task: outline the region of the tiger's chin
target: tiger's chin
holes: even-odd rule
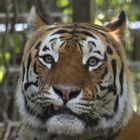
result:
[[[75,116],[70,114],[58,114],[50,118],[47,122],[47,126],[48,132],[54,134],[58,135],[73,136],[80,135],[84,132],[85,128],[85,123],[81,120]]]

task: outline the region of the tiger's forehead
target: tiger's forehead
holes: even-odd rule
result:
[[[102,55],[105,51],[106,47],[105,42],[103,42],[103,35],[105,35],[106,31],[104,28],[102,29],[97,26],[94,26],[89,24],[86,26],[83,24],[69,24],[67,25],[56,25],[56,28],[50,29],[49,33],[46,34],[41,40],[41,47],[42,49],[58,51],[62,48],[69,46],[71,46],[67,44],[75,44],[78,48],[84,52],[82,53],[89,53],[95,51],[100,51],[100,52]]]

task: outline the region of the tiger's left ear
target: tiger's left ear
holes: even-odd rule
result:
[[[41,27],[45,25],[47,25],[47,23],[43,18],[41,15],[40,10],[39,12],[39,8],[38,10],[35,6],[33,6],[30,11],[27,21],[27,28],[28,32],[27,33],[29,36],[35,31]]]
[[[123,37],[126,30],[128,26],[127,25],[127,21],[128,23],[127,17],[124,11],[121,11],[120,16],[119,14],[118,19],[112,21],[105,26],[110,29],[110,31],[116,34],[116,36],[117,34],[120,39],[122,39],[122,37]]]

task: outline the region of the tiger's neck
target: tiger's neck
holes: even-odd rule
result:
[[[27,126],[23,126],[22,131],[20,137],[21,137],[20,140],[113,140],[118,136],[121,129],[121,128],[116,129],[118,130],[113,131],[113,129],[101,131],[100,132],[96,131],[91,131],[87,132],[80,136],[71,137],[63,136],[59,136],[52,134],[47,133],[47,130],[40,129],[36,129],[28,126],[27,128]]]
[[[26,140],[112,140],[119,134],[120,130],[124,128],[128,123],[131,118],[132,118],[132,114],[133,114],[131,105],[127,102],[126,102],[124,107],[123,112],[121,112],[122,110],[120,105],[120,112],[114,116],[114,118],[112,118],[112,120],[105,121],[103,125],[103,121],[102,119],[100,123],[99,121],[99,125],[95,127],[87,129],[85,133],[79,136],[71,137],[64,136],[60,136],[48,133],[47,131],[47,127],[46,129],[38,128],[36,128],[32,126],[26,125],[25,124],[23,125],[22,134],[21,136],[25,138],[26,136]],[[122,121],[117,122],[117,115],[121,118],[118,119]],[[109,123],[111,122],[112,124],[114,120],[114,124],[109,125],[107,122]],[[106,124],[106,128],[102,129],[104,124],[104,127]],[[131,100],[126,99],[129,101]],[[107,126],[108,124],[108,128]]]
[[[48,134],[44,132],[33,130],[30,129],[29,131],[28,128],[25,129],[25,127],[22,131],[22,135],[19,136],[21,137],[20,140],[112,140],[120,133],[113,134],[115,135],[107,136],[102,135],[100,136],[91,136],[94,134],[88,134],[90,135],[84,134],[80,136],[71,137],[63,136],[59,136],[52,134]],[[28,131],[27,133],[27,129]]]

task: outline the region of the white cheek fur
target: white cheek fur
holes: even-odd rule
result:
[[[28,113],[25,108],[25,104],[24,97],[22,90],[21,84],[22,85],[19,81],[17,90],[16,95],[16,103],[17,103],[20,114],[21,117],[23,122],[25,122],[25,124],[28,124],[33,126],[34,127],[39,127],[43,126],[42,122],[33,116]]]

